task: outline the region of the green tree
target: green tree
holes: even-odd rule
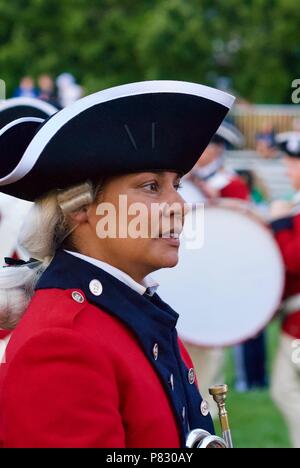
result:
[[[299,77],[300,47],[299,35],[300,27],[300,10],[297,0],[153,0],[12,0],[8,2],[0,0],[0,77],[6,81],[9,93],[15,88],[21,76],[29,74],[35,77],[44,72],[56,75],[64,71],[72,72],[84,86],[88,93],[108,86],[143,79],[182,79],[216,85],[219,77],[227,77],[237,93],[250,101],[257,102],[279,103],[290,102],[291,82]]]

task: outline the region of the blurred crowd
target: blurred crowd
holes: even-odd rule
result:
[[[24,97],[37,98],[50,103],[58,108],[64,108],[84,96],[84,90],[82,86],[78,84],[76,79],[71,73],[63,72],[55,78],[46,73],[39,76],[36,81],[32,76],[25,76],[21,78],[18,86],[14,91],[12,97]],[[262,122],[255,136],[255,150],[262,159],[270,160],[279,158],[281,155],[276,144],[276,139],[277,129],[270,119]],[[292,123],[290,131],[300,131],[300,118],[295,118]]]
[[[83,96],[83,88],[77,83],[75,78],[72,74],[64,72],[54,79],[48,74],[43,74],[38,77],[37,82],[30,76],[24,76],[20,81],[19,85],[15,90],[12,97],[24,97],[37,98],[47,102],[59,108],[65,107],[71,104]]]
[[[264,159],[272,159],[280,157],[280,153],[276,144],[276,137],[277,131],[276,127],[269,121],[265,121],[261,126],[260,130],[256,135],[256,150],[259,155]],[[292,120],[291,128],[288,130],[295,132],[300,132],[300,118],[296,118]]]

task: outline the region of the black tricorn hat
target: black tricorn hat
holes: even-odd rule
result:
[[[221,125],[212,139],[211,142],[218,144],[221,144],[229,148],[231,147],[236,148],[242,148],[245,143],[245,139],[243,135],[237,127],[229,122],[224,121]]]
[[[0,131],[0,191],[16,197],[32,201],[53,189],[63,189],[86,180],[97,181],[103,177],[117,174],[150,171],[173,171],[184,174],[190,171],[210,141],[234,102],[234,97],[218,90],[197,84],[177,81],[149,81],[129,84],[108,89],[83,98],[66,108],[58,112],[43,124],[29,119],[25,122],[12,123]]]
[[[277,145],[284,153],[293,158],[300,158],[300,132],[292,131],[290,132],[286,132],[278,134],[275,138]]]
[[[18,97],[2,101],[0,101],[0,129],[4,127],[8,124],[17,119],[25,117],[35,117],[45,119],[57,112],[58,110],[55,106],[39,99],[22,97]]]

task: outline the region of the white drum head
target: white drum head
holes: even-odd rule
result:
[[[179,264],[173,269],[164,269],[154,274],[160,284],[159,295],[180,315],[178,326],[179,335],[187,342],[201,346],[225,346],[240,343],[254,336],[263,329],[272,317],[280,302],[284,285],[284,269],[281,255],[272,235],[266,227],[251,216],[240,210],[230,209],[220,206],[205,207],[204,222],[204,246],[194,251],[181,247]],[[188,215],[186,221],[187,228],[192,219]]]

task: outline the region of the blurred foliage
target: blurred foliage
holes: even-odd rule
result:
[[[300,11],[299,0],[100,0],[0,0],[0,75],[7,83],[9,93],[16,87],[21,76],[30,75],[35,77],[44,72],[56,75],[64,71],[72,72],[89,93],[111,85],[146,79],[182,79],[214,85],[219,85],[221,76],[228,79],[231,87],[245,99],[253,102],[280,103],[291,102],[291,82],[300,75]]]

